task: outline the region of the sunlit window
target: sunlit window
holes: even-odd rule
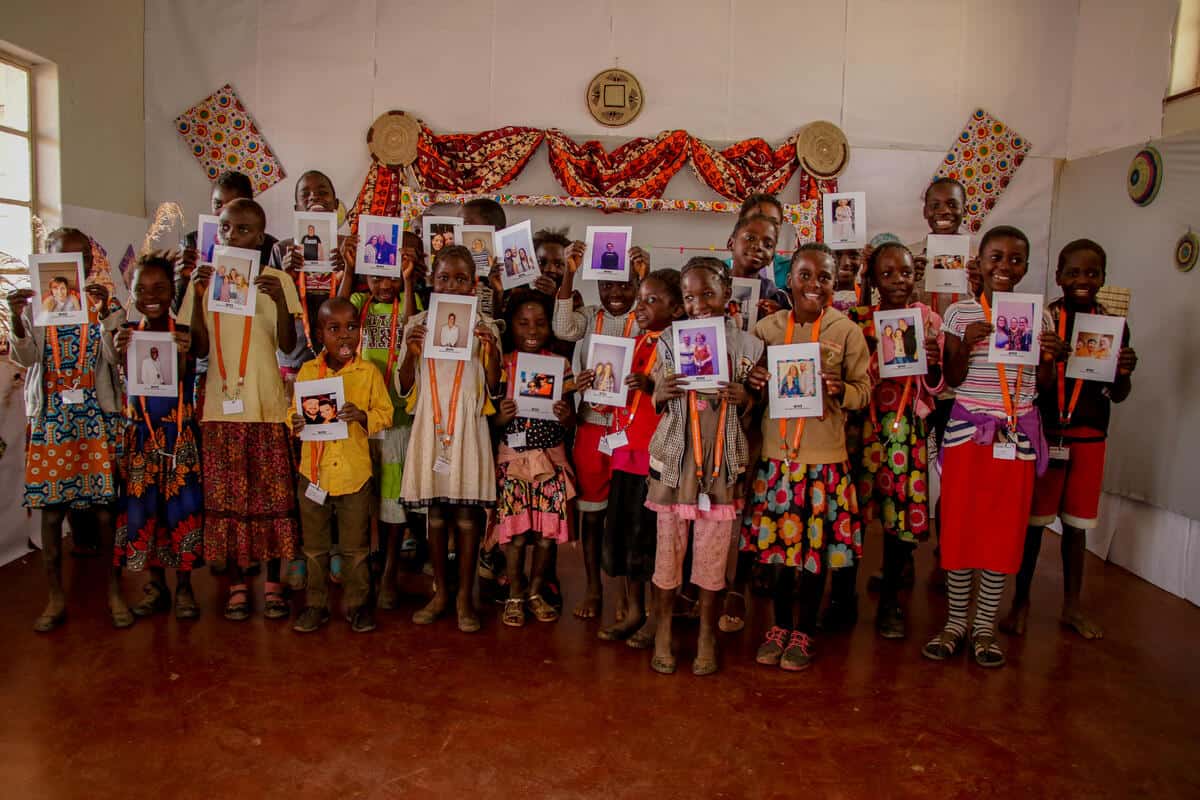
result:
[[[34,172],[35,168],[33,147],[31,74],[29,67],[0,56],[0,250],[23,261],[33,249]]]

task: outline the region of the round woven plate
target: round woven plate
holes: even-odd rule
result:
[[[416,118],[398,110],[392,110],[378,117],[371,127],[367,135],[367,141],[370,152],[380,162],[389,166],[407,166],[415,161],[417,154],[417,144],[420,132],[420,125]]]
[[[1127,189],[1130,197],[1134,203],[1140,206],[1147,206],[1153,202],[1161,187],[1163,179],[1163,161],[1160,153],[1154,147],[1146,147],[1137,153],[1130,164],[1127,181]]]
[[[816,178],[825,179],[836,177],[842,173],[848,164],[850,152],[847,139],[839,127],[828,121],[816,121],[804,126],[798,134],[796,144],[797,158],[801,167]]]
[[[596,121],[608,127],[619,127],[630,123],[636,118],[644,106],[645,96],[639,81],[634,75],[626,70],[613,67],[603,71],[596,75],[589,84],[586,94],[588,110]]]
[[[1181,237],[1177,243],[1174,258],[1175,267],[1182,272],[1189,272],[1194,268],[1200,255],[1200,240],[1193,232],[1189,231]]]

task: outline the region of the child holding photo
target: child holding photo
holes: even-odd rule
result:
[[[1064,595],[1060,621],[1086,639],[1102,638],[1103,630],[1081,608],[1087,531],[1097,527],[1111,404],[1123,402],[1132,391],[1131,376],[1137,364],[1137,354],[1129,345],[1130,332],[1126,324],[1118,357],[1116,379],[1112,383],[1066,378],[1062,352],[1056,367],[1056,389],[1039,392],[1037,403],[1052,451],[1047,471],[1036,482],[1012,608],[1000,626],[1007,634],[1024,635],[1030,606],[1030,590],[1039,554],[1043,530],[1057,518],[1062,520],[1061,554],[1063,563]],[[1106,278],[1106,253],[1098,243],[1084,238],[1067,244],[1059,255],[1055,278],[1064,295],[1048,305],[1048,313],[1063,344],[1072,340],[1077,314],[1109,314],[1095,299]],[[1088,340],[1101,338],[1090,334]]]
[[[136,573],[148,568],[152,579],[142,587],[145,598],[131,610],[139,617],[170,611],[173,597],[166,581],[166,568],[176,570],[174,612],[177,620],[197,619],[199,613],[191,583],[192,570],[203,565],[203,530],[204,498],[199,448],[200,430],[193,403],[196,382],[195,361],[191,354],[191,333],[177,329],[170,315],[175,285],[174,268],[170,254],[143,255],[135,268],[132,293],[137,310],[144,316],[137,329],[172,333],[181,357],[177,397],[130,397],[122,460],[126,485],[118,516],[114,563]],[[114,336],[106,331],[105,338],[111,338],[119,363],[124,363],[134,332],[127,325]]]
[[[1034,401],[1040,386],[1054,386],[1054,362],[1060,351],[1060,341],[1047,314],[1043,314],[1040,364],[1036,367],[989,363],[988,358],[994,292],[1012,292],[1028,269],[1029,242],[1022,230],[1000,225],[987,231],[980,241],[979,268],[984,289],[978,299],[963,300],[951,306],[944,321],[945,345],[943,368],[947,383],[956,388],[956,399],[947,424],[942,451],[942,519],[940,536],[941,566],[946,570],[950,612],[944,628],[923,647],[924,656],[941,662],[957,654],[968,634],[967,610],[975,577],[979,572],[975,617],[970,633],[974,659],[982,667],[1001,667],[1007,660],[996,639],[994,619],[1007,576],[1018,571],[1036,478],[1045,471],[1048,458],[1047,447]]]
[[[42,557],[48,583],[49,602],[34,624],[34,631],[45,633],[54,630],[66,621],[66,598],[62,580],[62,553],[63,523],[70,514],[76,544],[86,535],[84,521],[97,527],[99,543],[113,538],[113,505],[117,499],[117,451],[124,429],[116,352],[104,344],[102,332],[115,330],[124,320],[102,284],[90,284],[84,289],[88,296],[88,323],[79,326],[33,327],[30,289],[10,292],[11,362],[27,370],[24,381],[25,412],[28,421],[25,458],[24,507],[40,511]],[[48,252],[83,253],[85,270],[91,267],[91,239],[74,227],[54,230],[47,238]],[[119,567],[113,567],[108,580],[108,604],[113,627],[127,628],[135,622],[121,593]]]
[[[208,284],[213,272],[212,266],[197,267],[181,306],[183,318],[190,319],[193,352],[197,358],[209,357],[210,371],[205,392],[201,426],[205,508],[204,555],[208,563],[229,567],[230,582],[224,616],[231,621],[246,621],[251,615],[250,590],[244,574],[252,562],[268,560],[263,616],[274,619],[291,615],[280,581],[280,559],[292,559],[298,534],[293,480],[264,480],[264,476],[293,475],[290,428],[290,403],[276,358],[276,351],[291,352],[298,346],[295,320],[302,311],[295,289],[285,271],[265,266],[254,282],[259,292],[253,317],[214,312],[208,309]],[[219,232],[223,246],[259,249],[265,232],[266,216],[256,201],[239,199],[225,205],[220,216]]]
[[[379,369],[358,356],[361,340],[358,310],[345,298],[332,298],[323,303],[317,316],[322,336],[322,354],[301,366],[297,381],[317,380],[339,377],[343,379],[344,403],[335,413],[333,404],[322,404],[322,415],[328,423],[335,419],[347,423],[349,438],[324,442],[302,442],[297,491],[307,577],[305,608],[292,627],[301,634],[316,631],[330,619],[327,585],[333,522],[336,517],[340,551],[345,564],[339,577],[344,588],[345,616],[353,632],[368,632],[376,629],[374,610],[368,599],[369,582],[367,560],[370,539],[369,524],[373,503],[371,482],[372,468],[368,436],[389,427],[393,420],[393,406]],[[294,412],[291,417],[292,431],[298,436],[306,424],[305,417]]]
[[[739,217],[727,242],[727,248],[733,253],[730,261],[733,277],[758,279],[761,284],[758,305],[758,318],[762,318],[782,308],[790,308],[790,301],[786,293],[778,288],[772,279],[763,274],[773,263],[779,232],[779,224],[771,217],[759,214]]]
[[[692,669],[697,676],[716,673],[716,594],[724,587],[726,564],[741,499],[739,495],[748,452],[743,420],[755,403],[744,382],[766,383],[766,371],[759,363],[764,353],[763,342],[740,330],[723,314],[732,293],[732,279],[724,264],[713,257],[696,257],[687,262],[680,273],[684,310],[690,319],[712,319],[725,327],[730,380],[713,393],[686,390],[686,376],[679,373],[669,336],[660,337],[653,380],[655,406],[663,414],[649,447],[649,487],[646,506],[658,514],[654,578],[657,626],[651,669],[668,675],[677,669],[672,636],[672,611],[678,589],[683,581],[683,564],[691,527],[692,559],[690,581],[700,588],[700,625],[698,651]]]
[[[436,360],[422,358],[428,311],[409,318],[404,335],[406,350],[397,373],[397,389],[415,419],[405,460],[401,494],[407,506],[425,510],[436,592],[427,606],[412,615],[415,624],[430,624],[447,611],[449,600],[447,586],[448,540],[451,526],[455,533],[459,583],[456,607],[459,629],[464,632],[478,632],[480,625],[472,600],[478,550],[484,523],[482,509],[496,505],[496,482],[493,452],[486,416],[495,412],[489,399],[497,394],[500,381],[501,358],[496,324],[482,313],[471,341],[470,361]],[[467,248],[454,244],[438,252],[433,265],[432,288],[435,293],[474,296],[476,283],[473,261]],[[406,300],[414,291],[414,277],[406,272],[405,285]]]
[[[502,616],[503,624],[516,627],[525,625],[525,607],[540,622],[556,622],[560,613],[541,595],[552,550],[567,540],[570,529],[569,504],[575,494],[574,480],[565,445],[568,433],[574,426],[574,381],[569,361],[563,358],[562,397],[553,404],[556,421],[520,417],[516,401],[519,379],[516,366],[518,352],[550,356],[552,300],[537,290],[519,289],[509,298],[506,329],[513,350],[506,359],[506,390],[493,423],[502,436],[497,457],[498,500],[495,523],[499,542],[504,549],[510,592]],[[533,555],[527,590],[524,578],[525,546],[532,545]]]
[[[649,256],[643,249],[634,246],[629,253],[631,268],[629,282],[597,281],[600,304],[576,307],[574,300],[574,280],[582,264],[586,249],[585,242],[575,241],[565,250],[566,268],[555,297],[553,327],[554,336],[565,342],[575,342],[581,363],[588,353],[592,334],[632,337],[640,333],[633,307],[638,294],[640,280],[649,270]],[[600,577],[600,551],[611,480],[611,457],[599,450],[600,439],[608,434],[613,419],[610,407],[594,405],[581,403],[580,423],[575,435],[574,462],[578,468],[578,507],[583,512],[581,535],[587,584],[586,596],[573,612],[580,619],[595,619],[601,614],[602,588]]]
[[[762,453],[741,522],[741,547],[773,572],[773,623],[756,655],[756,662],[796,672],[810,666],[815,656],[814,635],[827,572],[844,572],[861,558],[862,536],[856,491],[852,482],[845,439],[845,411],[864,408],[870,399],[869,354],[865,340],[855,324],[830,305],[837,265],[832,251],[823,244],[803,244],[795,251],[789,284],[793,310],[777,312],[758,322],[753,333],[768,346],[812,342],[820,344],[824,413],[821,417],[779,421],[764,415],[761,425]],[[766,375],[754,373],[749,386],[758,393],[768,384]]]
[[[624,383],[631,391],[626,407],[615,410],[610,433],[626,435],[626,444],[613,450],[611,458],[612,470],[602,543],[601,563],[608,576],[625,578],[625,603],[617,606],[625,611],[617,615],[615,624],[601,629],[598,635],[602,640],[623,640],[636,649],[648,648],[654,640],[654,629],[648,620],[645,587],[653,577],[657,539],[655,512],[646,506],[649,465],[649,446],[660,419],[652,401],[654,385],[650,375],[656,362],[659,339],[684,312],[678,272],[672,269],[650,272],[639,284],[639,294],[635,312],[640,333],[636,340],[631,370]],[[586,392],[594,373],[589,369],[579,374],[577,389]]]
[[[367,276],[368,293],[353,293],[349,300],[360,313],[360,358],[378,369],[388,389],[393,411],[392,423],[382,431],[382,438],[371,438],[370,443],[377,505],[373,512],[379,527],[379,543],[384,560],[377,601],[378,608],[391,609],[396,605],[395,573],[397,565],[397,551],[408,520],[400,496],[404,460],[412,427],[412,419],[396,393],[394,375],[402,347],[400,339],[409,314],[423,309],[423,305],[416,294],[411,296],[412,307],[405,307],[399,292],[401,281],[391,276]],[[404,272],[411,276],[414,268],[411,262],[404,266]]]
[[[940,366],[943,337],[941,316],[924,304],[913,300],[916,289],[914,258],[909,250],[897,241],[886,243],[872,250],[864,277],[864,297],[878,295],[878,306],[862,305],[847,310],[847,316],[858,324],[870,346],[878,341],[877,358],[871,359],[869,376],[873,386],[868,411],[852,414],[846,428],[854,479],[864,524],[878,518],[884,531],[882,581],[875,628],[882,638],[905,638],[905,613],[899,599],[903,573],[918,542],[928,537],[930,521],[928,432],[927,419],[933,411],[936,395],[945,388]],[[926,334],[925,349],[929,371],[926,376],[880,379],[880,364],[887,364],[888,325],[882,338],[876,338],[874,311],[917,308]],[[836,572],[831,608],[847,610],[856,605],[855,590],[857,564],[840,583]],[[856,617],[856,613],[831,614],[826,621],[832,630]]]

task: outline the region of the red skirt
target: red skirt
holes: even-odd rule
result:
[[[991,445],[980,445],[970,441],[944,449],[941,498],[940,559],[945,570],[983,569],[1014,575],[1020,567],[1036,478],[1036,463],[1031,460],[998,460],[993,457]]]

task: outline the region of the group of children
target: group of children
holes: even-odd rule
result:
[[[1136,357],[1124,336],[1116,382],[1064,381],[1063,370],[1075,313],[1104,313],[1095,300],[1105,276],[1105,252],[1091,240],[1074,241],[1061,252],[1055,276],[1064,296],[1049,305],[1040,326],[1041,361],[1035,369],[988,363],[992,294],[1017,287],[1028,267],[1029,243],[1022,231],[1001,225],[983,234],[972,270],[973,296],[954,302],[923,295],[924,255],[883,234],[861,253],[802,243],[785,263],[777,252],[783,207],[769,194],[747,198],[729,239],[730,261],[693,257],[679,270],[651,270],[648,253],[634,247],[630,281],[598,281],[599,304],[585,306],[574,286],[586,247],[549,231],[534,238],[541,275],[532,287],[504,292],[496,263],[486,277],[466,247],[444,244],[427,266],[418,236],[404,234],[401,278],[354,275],[355,236],[342,236],[331,254],[335,272],[314,282],[301,269],[306,244],[268,239],[265,215],[240,175],[226,174],[213,187],[220,243],[271,255],[254,283],[260,295],[252,317],[213,312],[206,303],[213,267],[199,265],[193,238],[176,254],[141,257],[130,287],[138,324],[100,287],[88,286],[89,323],[77,327],[33,328],[26,291],[11,294],[14,362],[25,368],[28,439],[25,505],[40,511],[50,600],[34,629],[53,631],[67,616],[61,573],[62,521],[96,526],[116,538],[108,601],[114,626],[173,609],[180,620],[199,616],[189,574],[204,563],[228,577],[225,618],[244,621],[252,612],[250,578],[265,565],[264,617],[290,618],[287,576],[307,587],[295,631],[314,632],[330,619],[330,579],[342,583],[345,618],[357,633],[376,628],[375,609],[396,607],[396,553],[412,543],[427,547],[435,593],[412,622],[430,624],[453,609],[460,631],[481,628],[473,596],[477,575],[500,587],[503,625],[558,619],[557,544],[580,539],[588,587],[575,616],[600,617],[602,573],[622,580],[615,621],[598,629],[599,638],[652,650],[651,667],[662,674],[676,671],[673,617],[698,615],[697,676],[717,671],[717,632],[744,628],[750,587],[773,604],[773,620],[756,655],[758,663],[799,671],[814,661],[816,631],[845,629],[857,621],[857,579],[866,525],[876,520],[884,531],[876,630],[884,639],[907,636],[902,590],[911,579],[913,549],[936,527],[949,598],[949,619],[922,651],[929,659],[948,660],[969,638],[973,657],[982,667],[1004,664],[993,621],[1007,575],[1017,573],[1017,597],[1004,629],[1023,633],[1043,525],[1061,517],[1067,593],[1063,619],[1088,638],[1101,633],[1079,610],[1085,531],[1096,523],[1110,405],[1127,397]],[[767,346],[818,343],[820,373],[789,379],[824,392],[822,417],[782,421],[767,414]],[[123,369],[134,330],[170,332],[181,353],[177,397],[124,399]],[[480,312],[466,360],[426,359],[427,316],[430,294],[476,296],[500,318]],[[346,398],[336,412],[349,438],[301,443],[297,435],[313,420],[293,409],[291,383],[341,377]],[[516,401],[519,353],[562,359],[563,388],[550,420],[523,416]],[[712,390],[689,390],[686,379],[714,358],[706,341],[675,353],[669,329],[683,318],[724,320],[728,380]],[[875,331],[873,311],[918,308],[925,333],[926,376],[880,378],[881,351],[913,358],[902,331]],[[576,400],[590,388],[613,389],[612,369],[585,361],[595,334],[634,340],[627,404],[617,408]],[[928,187],[924,209],[932,233],[958,232],[965,198],[960,184],[942,178]],[[728,312],[734,276],[761,279],[757,323],[747,332]],[[330,179],[312,170],[296,186],[297,211],[333,211],[339,204]],[[503,208],[482,198],[464,205],[465,224],[506,227]],[[121,570],[150,570],[143,600],[130,610],[121,594]],[[50,236],[49,249],[90,255],[91,241],[80,231],[64,228]],[[941,462],[940,509],[931,508],[932,459]],[[966,613],[976,576],[976,612],[969,627]],[[372,551],[384,554],[382,570],[371,570]],[[832,598],[821,616],[827,574]],[[165,570],[177,572],[173,597]]]

